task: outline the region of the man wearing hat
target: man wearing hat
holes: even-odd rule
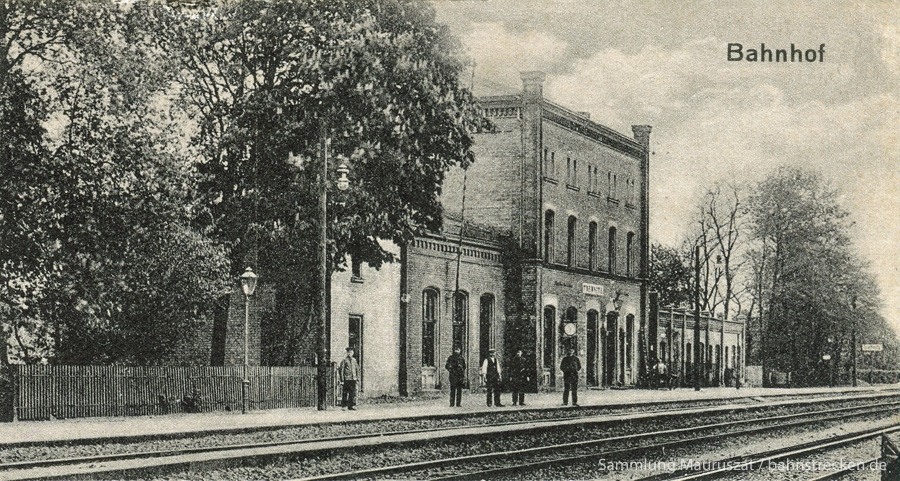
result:
[[[340,380],[342,384],[342,405],[349,410],[355,410],[356,400],[356,395],[357,383],[360,377],[360,368],[357,360],[353,357],[354,353],[354,347],[346,347],[346,356],[341,362],[338,370]]]
[[[461,397],[463,389],[465,385],[465,380],[466,362],[462,355],[460,346],[455,346],[453,354],[448,358],[445,367],[449,372],[450,394],[450,407],[460,407]]]
[[[483,362],[481,370],[482,380],[486,387],[486,398],[487,406],[491,406],[492,403],[498,407],[504,407],[500,400],[501,380],[501,369],[499,361],[495,356],[496,350],[491,348],[487,357]]]

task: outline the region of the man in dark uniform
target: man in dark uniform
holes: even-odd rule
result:
[[[570,391],[571,391],[573,406],[578,406],[577,399],[578,373],[582,367],[579,359],[575,355],[575,350],[570,348],[568,351],[568,355],[563,358],[561,362],[560,368],[563,373],[564,381],[563,405],[567,405]]]
[[[450,394],[450,407],[459,407],[460,405],[462,392],[465,384],[465,379],[466,363],[464,358],[461,354],[461,348],[456,346],[452,355],[447,360],[445,367],[449,371]]]
[[[495,356],[495,349],[490,349],[488,357],[483,361],[481,372],[483,381],[486,387],[486,398],[487,406],[491,406],[492,402],[498,407],[503,407],[500,400],[501,378],[501,369],[499,361]]]
[[[509,380],[512,393],[512,406],[518,405],[525,406],[524,400],[525,390],[530,379],[530,367],[527,362],[523,357],[523,352],[520,348],[510,362],[509,369]]]

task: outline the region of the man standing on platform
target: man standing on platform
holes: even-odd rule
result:
[[[572,396],[573,406],[579,406],[577,401],[578,373],[582,367],[579,359],[575,355],[575,349],[570,348],[567,355],[562,359],[560,368],[563,373],[564,381],[563,405],[567,405],[570,391]]]
[[[341,362],[339,368],[339,377],[342,384],[342,405],[349,410],[356,410],[357,383],[360,377],[360,368],[357,361],[354,357],[354,347],[346,347],[346,356]]]
[[[503,407],[500,400],[501,378],[501,369],[499,361],[495,358],[495,349],[489,349],[489,355],[484,361],[481,369],[482,379],[486,387],[486,398],[487,406],[494,404],[498,407]]]
[[[509,373],[509,380],[512,393],[512,406],[518,405],[525,406],[524,397],[527,384],[530,380],[530,367],[523,357],[523,352],[520,348],[510,362],[508,373]]]
[[[455,345],[453,354],[448,358],[445,367],[449,371],[450,394],[450,407],[460,407],[461,397],[465,382],[465,378],[466,364],[465,360],[461,354],[461,348]]]

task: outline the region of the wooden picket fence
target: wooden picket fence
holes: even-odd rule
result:
[[[17,365],[13,367],[15,389],[14,402],[14,417],[19,420],[108,416],[127,416],[161,414],[185,412],[240,411],[242,400],[241,386],[244,373],[242,366],[132,366]],[[246,374],[250,382],[249,409],[267,409],[316,406],[316,368],[312,366],[289,367],[249,366]],[[328,378],[328,401],[334,406],[334,368],[330,367]]]

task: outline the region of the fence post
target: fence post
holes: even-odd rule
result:
[[[17,397],[17,384],[13,366],[9,365],[5,366],[0,365],[0,422],[10,422],[16,420],[15,405]]]

